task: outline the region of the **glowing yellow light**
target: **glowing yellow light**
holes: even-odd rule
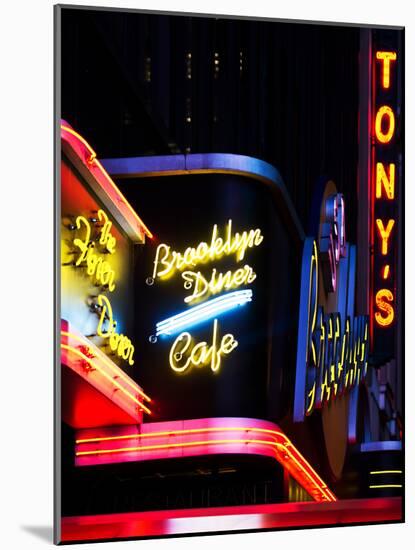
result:
[[[169,356],[169,362],[172,369],[176,372],[183,373],[192,366],[206,366],[210,364],[211,369],[214,373],[219,370],[222,357],[231,353],[237,347],[238,343],[232,334],[224,334],[218,346],[218,322],[216,318],[213,323],[213,329],[212,342],[211,346],[206,342],[200,342],[194,346],[192,337],[189,332],[184,332],[179,335],[174,342],[171,348]]]
[[[393,136],[395,128],[395,118],[393,110],[389,106],[385,105],[381,106],[377,112],[375,120],[375,131],[376,137],[379,142],[384,144],[389,143]],[[383,130],[382,125],[384,117],[387,119],[387,130],[385,134]]]
[[[260,229],[252,229],[238,233],[232,234],[232,220],[229,220],[226,227],[226,235],[224,239],[218,235],[218,227],[215,223],[213,227],[210,243],[201,242],[195,247],[189,247],[183,252],[172,251],[170,246],[163,243],[157,247],[153,273],[153,279],[160,278],[166,278],[186,268],[192,268],[201,263],[218,260],[224,256],[236,255],[236,262],[243,260],[248,248],[252,248],[261,244],[263,240],[263,236]]]
[[[228,290],[237,288],[242,285],[246,285],[252,283],[256,278],[256,274],[249,265],[245,266],[234,271],[230,270],[225,273],[218,273],[214,268],[209,280],[204,277],[200,271],[185,271],[181,274],[184,280],[184,288],[188,290],[193,289],[192,294],[183,299],[187,303],[202,299],[207,295],[220,293],[224,290]]]
[[[111,369],[115,371],[119,377],[123,379],[125,383],[129,385],[132,389],[141,395],[146,401],[151,402],[151,398],[142,391],[139,387],[134,384],[128,376],[124,375],[122,371],[102,352],[102,356],[100,356],[100,360],[104,363]],[[79,342],[83,345],[88,345],[88,343],[84,338],[77,335],[73,333],[65,331],[61,331],[61,335],[68,337],[75,340]]]
[[[115,249],[117,241],[115,237],[111,234],[112,222],[108,218],[107,214],[101,209],[98,212],[98,219],[105,222],[100,232],[100,238],[99,243],[104,246],[111,254],[115,252]]]
[[[98,371],[121,391],[136,403],[148,414],[151,414],[151,412],[146,406],[127,390],[114,379],[116,378],[111,376],[102,369],[99,365],[86,355],[79,350],[71,346],[61,343],[61,348],[65,349],[76,355],[80,358],[87,362],[92,368]]]
[[[391,62],[396,60],[397,56],[396,52],[384,51],[377,51],[376,54],[376,58],[382,62],[382,86],[386,89],[390,87],[390,68]]]
[[[394,307],[388,302],[393,302],[394,298],[393,294],[390,290],[386,289],[380,289],[376,294],[375,300],[377,306],[381,312],[375,312],[375,319],[378,324],[383,327],[389,326],[393,322],[394,316]],[[381,311],[382,312],[386,315],[382,315]]]
[[[85,231],[83,240],[77,237],[73,240],[73,245],[80,249],[80,253],[74,264],[78,267],[85,262],[88,276],[94,278],[99,284],[107,286],[111,293],[115,288],[115,273],[110,264],[95,252],[95,244],[91,239],[91,223],[83,216],[76,217],[76,227],[79,231],[84,225]],[[108,234],[108,226],[103,225],[106,229],[105,242],[107,246],[109,241],[111,249],[114,253],[116,241],[114,237]],[[101,213],[106,216],[104,212],[100,210]]]
[[[390,268],[389,264],[388,264],[384,266],[383,273],[383,279],[387,279],[389,276],[390,272]]]
[[[387,255],[388,251],[388,244],[390,235],[393,227],[396,221],[392,219],[389,219],[385,230],[382,219],[376,219],[376,223],[378,230],[379,235],[381,238],[381,251],[382,255]]]
[[[143,229],[149,238],[153,238],[153,235],[132,207],[108,174],[105,169],[96,157],[96,153],[85,139],[79,134],[71,128],[67,126],[61,124],[61,129],[71,134],[77,138],[87,149],[90,154],[90,156],[88,160],[88,164],[95,164],[111,186],[116,192],[122,200],[123,203],[128,209],[138,223]]]
[[[402,474],[402,470],[382,470],[380,471],[370,471],[370,475],[374,475],[389,474]]]
[[[379,161],[376,165],[376,198],[382,198],[382,187],[386,194],[387,200],[393,200],[395,196],[395,164],[390,162],[389,167],[389,175],[387,175],[384,164]]]
[[[101,308],[101,312],[97,330],[98,336],[109,339],[110,348],[120,357],[125,360],[131,365],[133,365],[134,361],[133,357],[135,349],[130,339],[123,334],[116,333],[116,323],[113,318],[113,314],[110,300],[104,295],[100,294],[97,298],[97,302]],[[103,328],[106,321],[108,324],[108,329]]]

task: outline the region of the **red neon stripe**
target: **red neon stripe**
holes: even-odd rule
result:
[[[92,169],[96,170],[99,174],[93,174],[96,179],[100,180],[100,176],[102,176],[112,193],[109,193],[107,188],[107,196],[114,195],[112,199],[117,208],[119,208],[120,204],[124,205],[130,216],[131,215],[149,238],[153,238],[153,234],[141,219],[121,192],[117,186],[96,157],[96,153],[86,140],[78,133],[69,126],[61,123],[61,130],[62,138],[66,139],[68,142],[77,145],[76,150],[79,149],[84,150],[84,157],[87,165],[92,174]],[[105,184],[101,182],[101,188],[105,188]]]

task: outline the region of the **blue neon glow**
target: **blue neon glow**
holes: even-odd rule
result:
[[[231,292],[210,300],[202,304],[195,306],[188,310],[157,323],[156,328],[156,336],[163,335],[169,335],[173,334],[200,322],[216,317],[237,307],[244,305],[252,300],[252,289]]]

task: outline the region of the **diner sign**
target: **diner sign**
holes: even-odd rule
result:
[[[156,334],[150,337],[150,341],[155,342],[159,336],[165,337],[178,333],[170,349],[169,364],[172,370],[178,373],[187,373],[194,367],[209,367],[213,373],[219,372],[223,359],[237,348],[238,342],[233,334],[227,333],[222,335],[218,318],[231,310],[237,309],[252,300],[252,290],[247,288],[257,277],[253,268],[245,262],[250,250],[260,245],[264,238],[259,228],[245,230],[241,232],[234,231],[232,220],[228,220],[224,231],[220,230],[217,224],[213,226],[209,238],[183,250],[174,250],[170,245],[163,243],[159,244],[156,251],[152,276],[148,281],[149,285],[159,281],[168,284],[169,279],[177,275],[181,276],[185,293],[183,300],[189,308],[178,314],[157,323]],[[210,341],[196,341],[192,334],[200,324],[212,320]],[[215,267],[209,268],[212,263],[216,264],[226,257],[236,262],[236,268],[222,271]]]

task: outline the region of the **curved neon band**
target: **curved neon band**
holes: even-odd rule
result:
[[[138,386],[133,383],[129,377],[125,376],[121,373],[119,369],[117,369],[117,376],[123,379],[130,387],[144,398],[148,402],[152,402],[151,398],[144,393]],[[88,345],[87,341],[79,336],[73,333],[65,331],[61,331],[61,335],[69,337],[78,341],[84,345]],[[107,366],[113,370],[115,370],[114,364],[107,358],[103,356],[100,356],[100,360],[106,364]]]
[[[149,238],[153,238],[153,234],[151,232],[138,215],[116,185],[103,166],[100,162],[96,157],[96,153],[85,139],[78,133],[74,130],[68,126],[61,124],[61,129],[69,133],[78,139],[87,149],[90,154],[90,157],[87,162],[90,164],[94,164],[97,167],[113,188],[120,196],[123,200],[126,206]]]
[[[335,496],[302,455],[292,444],[288,437],[280,431],[265,428],[232,426],[173,430],[105,437],[79,438],[75,441],[77,445],[130,439],[139,439],[147,437],[179,436],[193,434],[232,432],[239,432],[267,434],[281,441],[270,441],[259,439],[211,439],[200,441],[177,443],[171,443],[133,447],[123,447],[112,449],[96,449],[76,452],[76,457],[134,452],[141,451],[164,450],[194,447],[200,447],[205,445],[238,444],[262,444],[275,447],[275,451],[282,451],[285,457],[291,459],[295,465],[311,482],[315,490],[319,490],[327,500],[336,500]]]
[[[80,451],[76,452],[76,456],[98,455],[120,453],[124,452],[147,451],[180,448],[203,446],[209,445],[238,444],[256,444],[272,446],[279,450],[282,448],[284,452],[289,454],[291,459],[295,461],[296,463],[310,479],[314,483],[316,482],[311,475],[299,462],[287,448],[287,447],[280,443],[265,440],[249,439],[226,439],[220,440],[201,441],[167,444],[151,445],[139,447],[130,447],[114,449],[107,449],[88,451]],[[318,486],[317,487],[326,499],[327,496],[326,492],[323,488],[328,487],[324,484],[322,487]],[[328,498],[328,500],[337,500],[334,498]]]
[[[151,415],[151,412],[145,405],[129,392],[115,380],[98,366],[98,365],[80,351],[74,347],[61,343],[61,348],[65,349],[76,355],[87,362],[91,367],[97,370],[106,378],[113,384],[123,393],[139,405],[140,408],[148,414]]]

